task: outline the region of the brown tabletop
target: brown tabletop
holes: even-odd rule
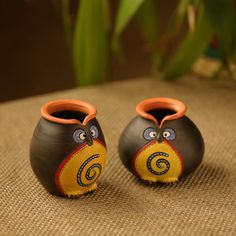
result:
[[[0,104],[0,161],[0,235],[6,235],[167,235],[235,235],[236,231],[236,90],[235,83],[231,86],[201,81],[194,78],[190,78],[174,83],[165,82],[154,79],[143,79],[70,90]],[[29,146],[32,133],[40,116],[39,111],[41,105],[47,101],[61,98],[71,98],[84,100],[96,105],[98,112],[98,117],[106,138],[108,149],[108,160],[105,173],[100,179],[97,191],[90,195],[74,200],[53,196],[47,193],[39,183],[32,172],[29,161]],[[167,185],[145,186],[123,167],[118,156],[117,147],[119,136],[131,118],[135,116],[135,104],[146,97],[166,96],[177,98],[184,101],[187,107],[187,114],[195,123],[201,131],[205,140],[206,151],[203,163],[193,174],[173,185]]]

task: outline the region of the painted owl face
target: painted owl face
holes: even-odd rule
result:
[[[146,141],[151,141],[156,139],[160,142],[164,140],[171,141],[175,139],[176,135],[174,129],[170,128],[166,128],[162,131],[160,131],[151,127],[150,127],[146,129],[145,128],[143,135],[144,139],[148,140]]]
[[[146,100],[137,110],[139,115],[132,120],[126,128],[121,136],[119,144],[119,152],[122,163],[133,173],[143,180],[150,182],[173,182],[178,181],[179,177],[192,171],[201,161],[203,154],[203,143],[201,135],[194,124],[184,115],[185,107],[181,102],[175,100],[162,98]]]
[[[89,132],[85,132],[87,131],[81,128],[76,130],[75,131],[73,134],[73,138],[76,143],[81,144],[85,142],[90,146],[93,144],[93,140],[98,138],[99,134],[98,129],[95,125],[93,125],[89,127]]]

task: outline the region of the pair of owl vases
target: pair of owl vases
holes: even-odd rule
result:
[[[32,139],[30,149],[30,159],[32,168],[36,176],[47,191],[53,194],[73,198],[95,190],[97,186],[96,181],[104,170],[107,156],[105,140],[100,126],[96,118],[96,108],[91,104],[78,100],[56,100],[43,105],[41,109],[41,117],[35,130]],[[137,115],[128,125],[123,132],[120,138],[118,148],[121,161],[128,170],[140,179],[148,183],[162,182],[167,183],[177,182],[180,177],[185,176],[194,170],[201,163],[204,152],[204,144],[203,139],[198,129],[190,119],[185,116],[186,109],[184,104],[176,99],[168,98],[151,98],[141,102],[136,106]]]

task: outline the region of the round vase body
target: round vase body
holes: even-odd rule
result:
[[[30,149],[30,160],[33,171],[40,182],[48,192],[56,195],[67,196],[73,198],[96,189],[96,181],[103,171],[106,163],[106,149],[105,140],[99,124],[95,117],[97,112],[92,105],[78,100],[58,100],[46,104],[42,107],[41,112],[42,116],[33,134]]]
[[[185,114],[185,105],[181,102],[177,100],[169,98],[153,98],[145,100],[138,104],[136,108],[138,115],[130,122],[121,135],[119,143],[119,153],[121,161],[127,169],[141,179],[147,182],[163,182],[167,183],[171,182],[175,182],[182,176],[189,174],[197,168],[203,159],[204,151],[204,144],[203,139],[197,127]]]

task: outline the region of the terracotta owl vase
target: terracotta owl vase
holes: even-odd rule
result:
[[[170,98],[153,98],[142,101],[138,104],[136,108],[138,115],[130,122],[121,135],[119,143],[119,153],[121,161],[128,170],[147,183],[160,182],[168,183],[178,181],[181,176],[187,175],[196,169],[202,161],[204,153],[204,144],[203,139],[198,129],[192,121],[185,115],[186,109],[185,105],[180,101]]]
[[[96,182],[98,178],[104,170],[107,155],[105,141],[102,131],[96,118],[96,110],[94,106],[85,102],[77,100],[57,100],[45,104],[41,109],[41,117],[35,130],[32,139],[30,149],[30,159],[32,168],[36,176],[43,186],[52,194],[74,198],[91,191],[95,190],[97,186]]]

